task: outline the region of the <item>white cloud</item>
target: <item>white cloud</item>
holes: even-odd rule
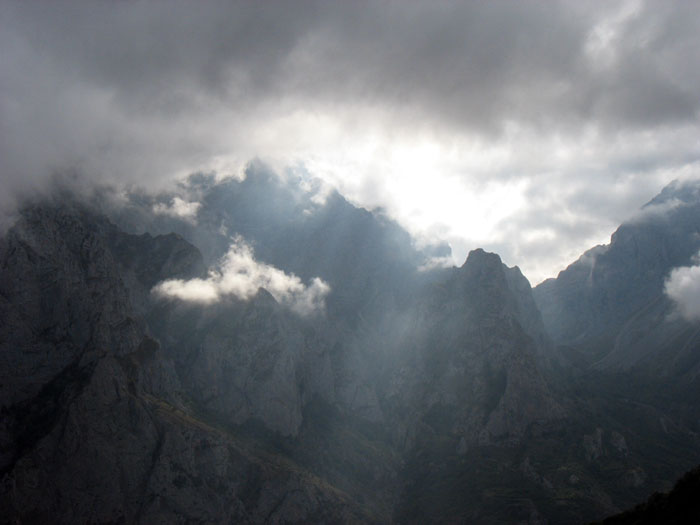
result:
[[[676,303],[679,313],[686,319],[690,321],[696,321],[700,320],[700,265],[686,267],[680,267],[672,270],[665,284],[665,293]]]
[[[280,3],[253,8],[246,2],[207,2],[193,10],[190,2],[176,1],[167,11],[150,2],[96,4],[0,3],[0,183],[0,210],[10,208],[17,196],[44,185],[52,170],[77,170],[96,181],[160,191],[193,172],[239,173],[248,160],[259,157],[279,171],[301,164],[356,203],[369,208],[381,206],[415,236],[450,242],[458,265],[474,246],[498,251],[506,264],[518,264],[533,283],[553,275],[589,246],[607,241],[613,229],[682,171],[700,171],[699,69],[694,67],[700,38],[698,4],[690,2],[629,2],[414,2],[357,4],[346,2]],[[174,203],[159,210],[165,213],[188,212]],[[320,191],[314,201],[321,205],[325,194]]]
[[[316,276],[307,287],[295,274],[287,274],[281,270],[272,266],[255,260],[252,248],[241,238],[237,237],[222,260],[218,269],[212,269],[206,279],[197,278],[188,280],[174,279],[161,282],[153,288],[153,293],[162,297],[173,298],[188,302],[204,304],[213,304],[228,296],[233,296],[246,301],[255,296],[260,288],[267,290],[277,301],[302,315],[308,315],[321,311],[325,306],[325,298],[330,291],[329,285]]]
[[[201,205],[199,202],[188,202],[178,197],[174,197],[169,205],[162,203],[158,203],[153,206],[153,212],[157,214],[166,215],[177,217],[192,223],[196,222],[197,213]]]
[[[666,216],[672,211],[682,206],[686,206],[688,205],[676,197],[663,202],[650,204],[640,209],[625,222],[630,223],[638,223],[656,219]]]

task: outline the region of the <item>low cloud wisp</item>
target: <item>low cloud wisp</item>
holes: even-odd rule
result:
[[[208,277],[204,279],[198,278],[188,280],[174,279],[164,281],[156,285],[152,291],[157,296],[206,305],[216,303],[227,297],[234,297],[245,300],[250,299],[257,294],[260,288],[264,288],[279,302],[299,314],[306,316],[321,312],[325,307],[325,298],[330,291],[330,286],[318,277],[312,279],[310,284],[306,285],[294,274],[288,274],[275,267],[255,260],[253,250],[241,237],[237,237],[221,261],[219,268],[210,270]]]
[[[693,266],[674,268],[666,281],[664,290],[667,296],[671,298],[675,303],[681,316],[687,320],[692,321],[696,321],[700,320],[700,265]]]
[[[162,203],[158,203],[153,206],[153,212],[160,215],[166,215],[179,218],[191,223],[196,223],[196,219],[198,211],[201,206],[200,202],[188,202],[179,197],[174,197],[169,205]]]

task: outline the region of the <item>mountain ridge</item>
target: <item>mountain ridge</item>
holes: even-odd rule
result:
[[[192,303],[151,293],[163,279],[204,279],[211,261],[186,239],[197,229],[187,220],[177,234],[127,233],[89,200],[29,204],[18,223],[0,241],[0,327],[2,385],[12,396],[3,396],[1,511],[8,520],[98,521],[163,522],[195,520],[251,523],[292,521],[427,522],[470,519],[481,523],[587,521],[620,511],[699,460],[691,410],[665,394],[655,399],[589,365],[578,365],[569,348],[551,340],[527,279],[517,268],[507,268],[498,255],[474,249],[460,268],[419,269],[430,252],[417,252],[408,236],[339,200],[319,204],[318,219],[298,218],[296,238],[308,240],[290,251],[289,245],[258,249],[281,234],[268,226],[257,236],[246,222],[240,232],[231,218],[205,242],[225,248],[233,234],[245,233],[265,264],[274,264],[285,250],[295,262],[280,269],[291,274],[315,253],[309,246],[323,242],[326,221],[341,219],[345,251],[330,258],[322,276],[331,283],[323,314],[303,317],[262,288],[250,298],[224,296],[211,303]],[[232,207],[278,179],[253,177],[247,186],[227,181]],[[139,214],[157,214],[149,201],[128,208],[133,224],[149,225]],[[283,183],[275,199],[293,202]],[[301,276],[307,281],[322,266],[318,261]],[[202,205],[197,216],[205,224],[213,224]],[[14,377],[21,360],[27,361],[26,374]],[[64,313],[56,318],[48,314],[58,304]],[[348,264],[347,255],[355,253],[359,264]],[[272,224],[290,221],[283,213]],[[254,209],[249,225],[260,219]],[[294,205],[291,216],[306,209]]]

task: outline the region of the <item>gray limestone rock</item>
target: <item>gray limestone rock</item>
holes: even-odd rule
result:
[[[177,237],[134,237],[119,232],[110,223],[77,205],[29,207],[0,243],[0,260],[3,270],[0,282],[0,375],[2,392],[0,522],[103,523],[273,522],[330,520],[342,522],[367,521],[366,517],[339,492],[292,463],[281,461],[202,419],[191,409],[191,382],[182,382],[170,350],[148,334],[148,319],[139,316],[151,308],[150,289],[154,279],[195,275],[202,262],[195,249]],[[302,400],[331,386],[323,378],[310,378],[303,393],[297,381],[313,368],[308,360],[324,357],[317,347],[300,356],[310,344],[304,333],[289,327],[290,322],[274,312],[274,299],[266,297],[252,304],[241,322],[251,328],[244,341],[249,362],[248,377],[239,379],[252,401],[247,417],[258,416],[278,432],[293,432],[300,425]],[[224,375],[218,383],[221,388],[232,381]]]

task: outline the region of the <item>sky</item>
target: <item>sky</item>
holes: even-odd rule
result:
[[[469,250],[478,247],[497,252],[508,265],[518,265],[533,284],[554,275],[592,246],[606,241],[617,226],[674,179],[700,176],[700,3],[688,1],[525,1],[415,2],[409,1],[189,2],[3,2],[0,6],[0,206],[9,209],[21,194],[46,186],[54,173],[78,173],[88,181],[157,191],[196,171],[238,176],[251,159],[261,159],[280,172],[300,169],[326,181],[358,206],[380,207],[423,242],[448,241],[456,264],[461,264]]]

